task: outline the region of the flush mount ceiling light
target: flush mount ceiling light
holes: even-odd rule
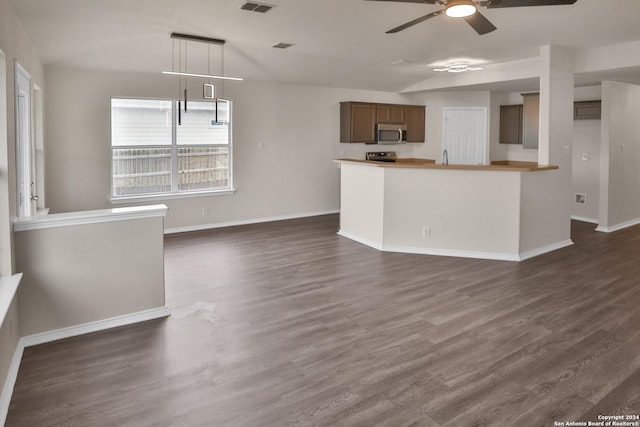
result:
[[[476,66],[466,63],[455,63],[457,64],[452,64],[437,68],[433,68],[433,71],[439,72],[443,72],[458,73],[469,71],[476,71],[483,70],[483,67]]]
[[[449,0],[446,5],[445,14],[450,17],[458,18],[471,16],[477,11],[476,7],[471,0]]]

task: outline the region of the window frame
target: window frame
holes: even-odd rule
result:
[[[109,99],[109,107],[110,175],[110,199],[111,204],[126,203],[132,201],[157,200],[224,195],[234,194],[236,190],[234,186],[233,173],[233,109],[231,100],[224,99],[228,104],[229,127],[228,132],[228,144],[186,144],[178,145],[177,139],[178,125],[177,114],[178,100],[170,98],[151,98],[114,96]],[[113,112],[112,103],[113,99],[130,100],[169,101],[171,105],[171,145],[131,145],[113,146]],[[141,194],[120,196],[114,195],[114,149],[141,149],[139,148],[154,149],[165,149],[170,148],[171,156],[171,192]],[[179,147],[222,147],[227,148],[228,162],[228,184],[227,188],[215,189],[178,190],[178,151]],[[199,102],[197,99],[189,102]]]

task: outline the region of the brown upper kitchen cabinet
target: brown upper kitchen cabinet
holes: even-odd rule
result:
[[[348,143],[375,143],[375,124],[397,124],[406,126],[407,136],[407,142],[425,142],[425,106],[368,103],[360,102],[340,102],[340,141]]]
[[[405,107],[401,106],[389,105],[376,105],[376,123],[383,124],[406,124],[405,113]]]
[[[407,133],[407,142],[425,142],[425,106],[406,106],[405,110]]]
[[[376,104],[365,104],[349,102],[341,102],[340,137],[340,142],[363,143],[375,143],[376,108]]]
[[[499,142],[505,144],[522,144],[523,124],[523,105],[519,104],[520,105],[500,105],[500,112]]]

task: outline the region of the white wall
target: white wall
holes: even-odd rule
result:
[[[18,291],[18,303],[21,335],[26,336],[165,307],[164,268],[163,217],[146,218],[82,224],[16,232],[16,263],[24,274],[23,282]]]
[[[640,194],[638,190],[640,183],[640,124],[638,119],[640,112],[640,86],[623,83],[605,81],[602,85],[602,128],[600,206],[599,214],[600,228],[605,231],[640,222]]]
[[[44,70],[37,53],[13,12],[5,0],[0,0],[0,275],[7,276],[14,273],[13,239],[11,221],[15,215],[16,207],[14,96],[14,61],[17,60],[30,74],[33,82],[44,89]],[[4,386],[18,341],[18,313],[17,304],[14,300],[6,317],[0,326],[0,387]],[[0,406],[0,424],[4,420],[5,408]],[[13,333],[9,333],[9,322],[11,322]]]
[[[579,193],[586,195],[586,205],[575,204],[575,196],[572,203],[572,216],[577,219],[598,223],[600,196],[600,161],[601,119],[591,119],[589,120],[574,120],[573,124],[572,155],[572,176],[573,194]],[[601,100],[601,86],[594,86],[574,88],[574,101]]]
[[[272,217],[301,215],[337,210],[339,206],[339,170],[333,159],[343,156],[363,157],[365,151],[372,151],[372,146],[339,143],[339,101],[361,101],[407,103],[409,98],[390,93],[334,88],[245,81],[226,83],[224,95],[233,100],[234,179],[237,192],[233,195],[162,200],[170,207],[165,223],[167,228],[191,227]],[[110,207],[110,100],[112,96],[161,98],[175,96],[178,90],[176,77],[157,74],[126,73],[52,67],[47,67],[47,123],[46,127],[47,153],[47,200],[52,213],[105,208]],[[192,85],[190,93],[201,93],[201,86]],[[208,208],[209,216],[201,216],[202,208]]]

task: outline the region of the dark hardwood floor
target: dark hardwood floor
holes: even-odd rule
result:
[[[597,415],[640,414],[640,226],[609,234],[596,233],[592,224],[574,222],[571,234],[576,245],[519,263],[379,252],[336,235],[338,215],[311,218],[177,235],[166,237],[167,302],[174,314],[169,318],[58,341],[25,349],[6,426],[545,426],[553,426],[555,421],[597,421]]]

